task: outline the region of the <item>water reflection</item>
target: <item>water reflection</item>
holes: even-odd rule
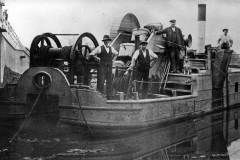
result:
[[[30,125],[26,130],[22,131],[15,141],[11,144],[7,143],[16,129],[4,126],[1,127],[0,152],[1,159],[23,159],[27,160],[32,159],[66,159],[73,160],[77,159],[104,160],[130,160],[134,159],[139,160],[166,160],[177,159],[181,160],[194,159],[229,159],[227,147],[228,145],[230,150],[233,142],[240,138],[240,134],[238,125],[240,109],[237,108],[230,111],[226,111],[200,117],[182,122],[161,125],[157,128],[143,132],[116,138],[96,138],[94,139],[80,132],[74,132],[69,129],[61,129],[45,122],[41,124],[38,122]],[[237,149],[236,144],[232,149]]]

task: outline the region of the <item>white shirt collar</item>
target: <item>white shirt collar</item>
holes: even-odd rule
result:
[[[104,43],[105,50],[106,48],[107,53],[109,53],[109,51],[110,45],[108,48]]]
[[[144,57],[146,57],[146,48],[144,52],[141,48],[141,50],[142,52]]]
[[[104,47],[106,48],[110,48],[110,46],[107,47],[104,43]]]

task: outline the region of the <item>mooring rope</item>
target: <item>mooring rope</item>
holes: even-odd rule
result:
[[[22,130],[24,127],[27,121],[30,117],[32,115],[33,111],[37,104],[41,96],[44,91],[45,88],[43,87],[40,91],[29,112],[25,117],[24,121],[23,122],[19,128],[12,137],[9,142],[10,143],[12,143]]]
[[[90,127],[87,122],[87,121],[83,112],[82,106],[78,92],[77,88],[75,91],[76,91],[76,95],[80,110],[82,117],[89,132],[92,137],[93,133]]]

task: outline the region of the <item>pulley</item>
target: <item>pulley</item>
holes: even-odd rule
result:
[[[49,58],[48,53],[49,48],[52,48],[53,44],[52,46],[51,40],[55,43],[58,48],[60,48],[62,47],[60,42],[56,36],[54,34],[50,33],[44,33],[44,34],[36,36],[33,40],[31,44],[30,51],[30,67],[34,67],[44,65],[42,66],[46,66],[47,64],[46,58],[47,59]]]
[[[93,59],[88,59],[89,53],[95,48],[99,45],[95,37],[91,33],[85,32],[79,36],[75,43],[71,46],[66,46],[62,47],[61,43],[55,34],[50,33],[46,33],[36,36],[33,40],[30,49],[30,67],[53,67],[58,68],[64,72],[67,77],[70,81],[70,83],[73,83],[73,79],[74,75],[81,76],[87,76],[82,74],[84,74],[90,71],[91,66],[96,66],[99,64]],[[79,73],[79,70],[84,70],[85,73]]]
[[[83,38],[87,37],[93,44],[92,48],[96,48],[98,45],[98,43],[95,37],[90,33],[86,32],[86,33],[81,34],[77,40],[73,45],[74,46],[64,46],[63,48],[58,38],[54,34],[50,33],[45,33],[41,35],[36,36],[33,40],[30,49],[30,67],[45,66],[52,66],[55,60],[57,59],[61,59],[67,61],[72,62],[77,54],[83,56],[85,60],[86,58],[91,51],[91,47],[87,44],[83,44]],[[54,42],[57,48],[53,48],[53,46],[52,42]]]
[[[88,45],[83,43],[83,39],[86,38],[88,38],[93,44],[94,45],[93,48],[97,48],[95,47],[99,46],[98,42],[94,36],[90,33],[88,32],[84,32],[86,33],[81,34],[74,44],[71,49],[70,58],[72,61],[75,58],[76,54],[80,54],[86,58],[86,60],[88,55],[91,51],[91,47]]]

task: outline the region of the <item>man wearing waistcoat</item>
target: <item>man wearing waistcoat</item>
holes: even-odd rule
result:
[[[163,34],[166,38],[165,37],[166,43],[166,51],[168,54],[170,59],[171,65],[171,72],[178,73],[176,72],[180,72],[180,58],[179,60],[180,52],[181,49],[184,45],[184,41],[181,29],[177,27],[176,26],[176,19],[175,21],[174,19],[169,21],[170,23],[170,27],[168,27],[161,31],[159,31],[155,34]]]
[[[97,89],[102,93],[104,93],[104,85],[106,79],[106,91],[107,99],[111,99],[112,93],[112,61],[114,56],[118,55],[118,53],[113,47],[109,46],[109,45],[111,41],[110,37],[108,35],[104,35],[103,40],[102,40],[104,44],[101,46],[99,46],[92,51],[89,55],[91,56],[95,56],[95,57],[99,63],[100,62],[98,70],[97,81]]]
[[[143,41],[141,42],[140,43],[140,49],[136,50],[134,54],[133,55],[130,67],[128,69],[125,73],[125,75],[129,73],[127,72],[131,69],[136,68],[136,80],[139,81],[145,81],[143,82],[142,91],[142,98],[146,98],[148,89],[148,83],[145,83],[148,81],[150,65],[150,61],[154,59],[156,59],[159,57],[151,50],[146,48],[147,44],[148,44],[147,41]],[[140,82],[137,82],[137,90],[139,93],[140,89]]]

